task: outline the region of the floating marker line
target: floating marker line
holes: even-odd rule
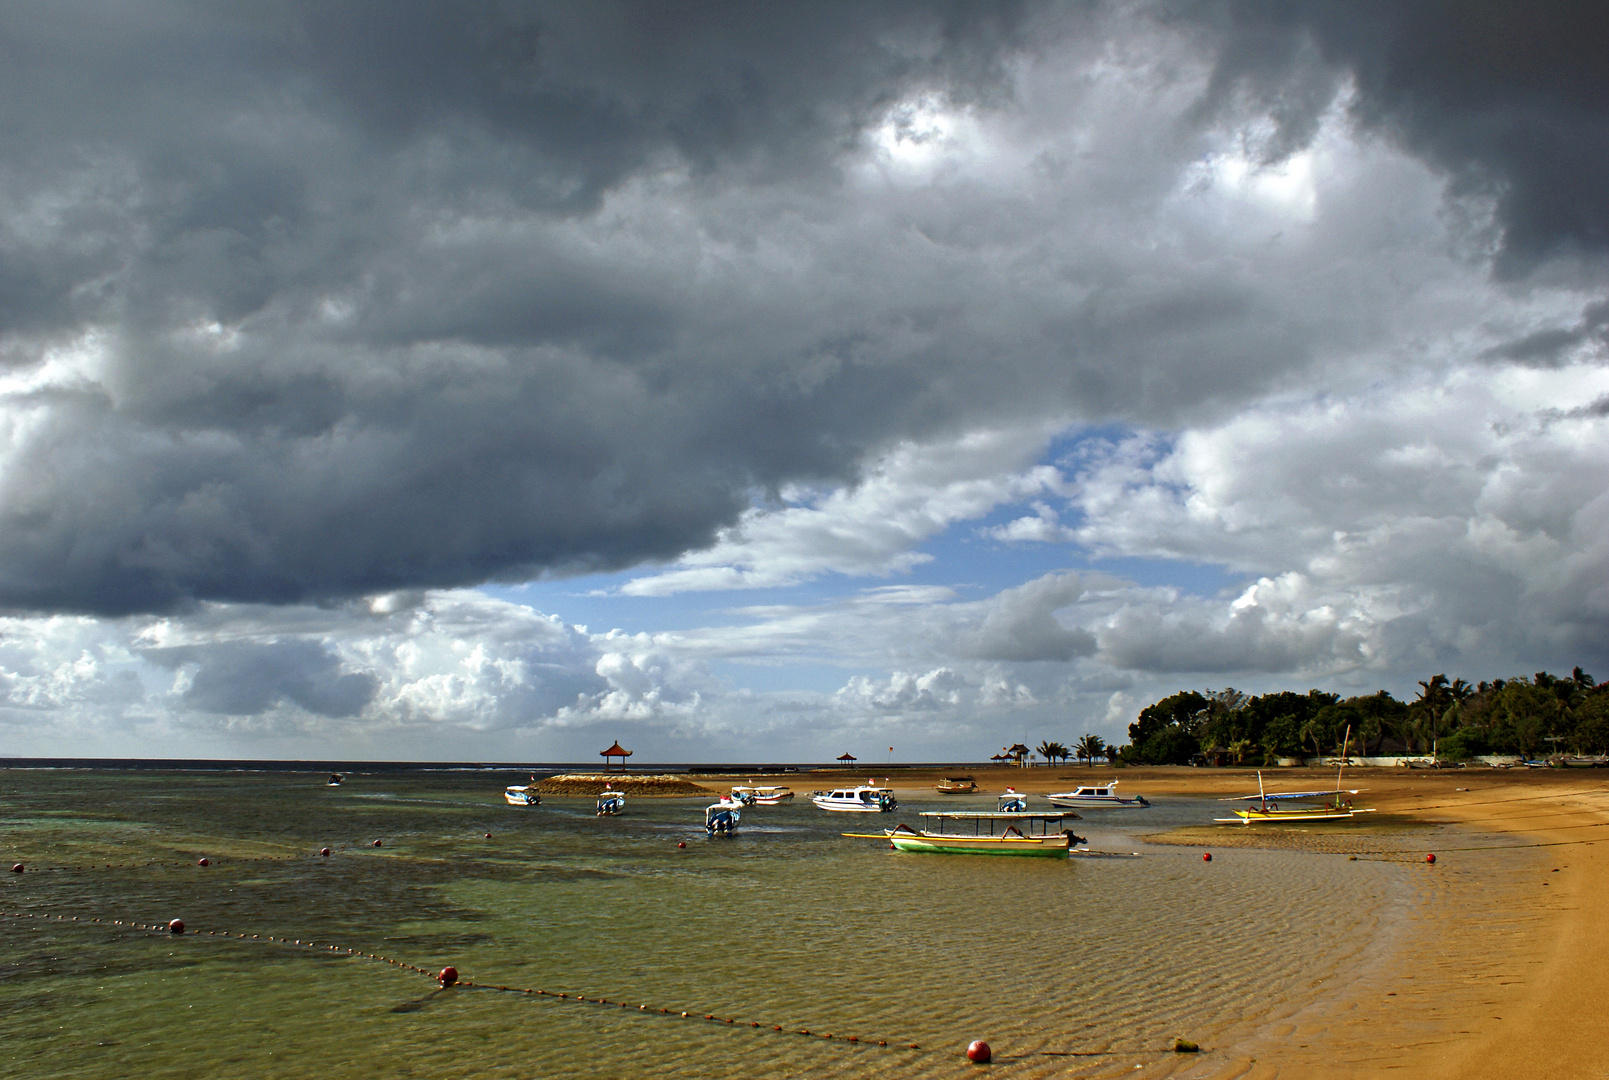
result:
[[[616,1007],[641,1014],[702,1021],[760,1031],[907,1051],[922,1050],[920,1044],[868,1038],[733,1018],[704,1013],[610,1000],[602,996],[590,997],[583,994],[478,982],[466,979],[454,979],[449,985],[466,989],[550,998],[600,1006]],[[168,937],[215,938],[280,945],[378,962],[427,977],[434,982],[443,981],[436,972],[379,954],[335,945],[321,945],[313,940],[215,930],[200,930],[190,927],[174,930],[167,924],[149,924],[128,920],[94,918],[34,912],[5,912],[4,917],[118,927],[137,931],[160,933]]]

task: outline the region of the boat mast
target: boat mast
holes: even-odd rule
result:
[[[1347,759],[1347,749],[1349,745],[1350,729],[1349,723],[1345,730],[1342,752],[1338,769],[1337,784],[1336,782],[1337,793],[1335,797],[1337,809],[1340,807],[1343,797],[1341,793],[1342,787],[1342,776]]]

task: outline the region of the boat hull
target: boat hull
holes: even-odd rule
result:
[[[890,843],[898,850],[921,853],[987,855],[1027,857],[1068,858],[1070,844],[1067,836],[1031,837],[1020,838],[947,836],[896,833],[889,836]]]
[[[1113,809],[1131,808],[1136,809],[1148,807],[1149,803],[1135,799],[1076,797],[1051,795],[1046,797],[1050,804],[1059,808],[1098,809],[1108,808]]]
[[[1228,818],[1213,819],[1220,823],[1239,823],[1249,825],[1255,823],[1296,824],[1348,820],[1364,811],[1348,809],[1325,809],[1312,811],[1299,811],[1267,812],[1256,810],[1234,811],[1235,816]]]

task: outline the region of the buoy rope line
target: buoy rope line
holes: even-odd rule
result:
[[[699,1020],[704,1022],[794,1036],[906,1051],[921,1051],[920,1044],[866,1038],[722,1016],[611,1000],[604,997],[480,982],[459,978],[454,968],[443,969],[440,973],[379,954],[335,945],[324,945],[308,939],[185,928],[181,922],[166,925],[141,923],[127,920],[92,918],[33,912],[4,912],[5,917],[114,927],[143,932],[154,932],[175,937],[218,938],[283,946],[378,962],[421,975],[443,986],[547,998],[621,1009],[648,1015]]]
[[[197,868],[216,867],[254,863],[288,861],[319,857],[298,853],[287,855],[207,857],[207,864],[199,864],[197,859],[174,861],[154,859],[140,862],[118,863],[92,863],[80,865],[36,866],[30,864],[26,867],[29,873],[64,872],[85,872],[112,869],[129,870],[182,867]]]

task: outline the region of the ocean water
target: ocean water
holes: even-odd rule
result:
[[[525,777],[484,772],[359,775],[332,789],[322,774],[0,771],[0,859],[28,867],[0,880],[0,1074],[33,1077],[827,1077],[972,1075],[962,1053],[971,1038],[990,1041],[1000,1077],[1162,1075],[1210,1065],[1167,1052],[1180,1035],[1214,1051],[1266,1026],[1387,956],[1416,896],[1404,864],[1257,850],[1229,850],[1205,864],[1198,849],[1141,844],[1135,832],[1209,820],[1214,804],[1176,798],[1142,811],[1089,812],[1077,828],[1096,847],[1141,851],[1138,860],[1070,861],[909,854],[838,835],[904,820],[941,800],[906,797],[893,816],[827,814],[806,802],[747,809],[739,836],[705,838],[701,799],[631,799],[621,818],[595,818],[591,800],[550,798],[534,809],[506,806],[500,789]],[[450,964],[477,987],[442,990],[423,974]],[[177,917],[189,928],[181,937],[151,929]],[[944,799],[945,808],[992,806],[992,799]]]

